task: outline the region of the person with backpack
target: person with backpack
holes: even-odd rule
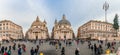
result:
[[[18,55],[22,55],[22,51],[20,47],[18,50]]]
[[[11,49],[9,49],[7,53],[9,54],[7,55],[11,55]]]

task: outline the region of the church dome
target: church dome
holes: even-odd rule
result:
[[[32,26],[40,26],[41,24],[41,23],[38,16],[37,16],[36,20],[32,23]]]
[[[70,25],[71,27],[71,23],[67,20],[66,19],[65,15],[64,14],[62,20],[61,20],[57,23],[61,25],[63,24]]]

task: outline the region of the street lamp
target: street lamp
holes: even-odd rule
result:
[[[103,5],[103,9],[105,12],[105,22],[107,22],[107,10],[109,9],[109,5],[106,1]]]
[[[105,12],[105,22],[107,22],[107,10],[109,9],[109,5],[106,1],[103,5],[103,9]],[[106,32],[107,30],[107,24],[106,26]],[[107,40],[107,36],[106,34],[106,38]]]

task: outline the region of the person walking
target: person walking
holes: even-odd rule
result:
[[[14,43],[13,48],[14,52],[16,49],[16,43]]]
[[[34,51],[35,55],[37,55],[37,49],[36,47]]]
[[[5,49],[3,45],[1,49],[1,54],[3,55],[4,53],[4,49]]]
[[[5,47],[5,51],[7,51],[7,47]]]
[[[79,48],[76,48],[75,53],[75,55],[79,55]]]
[[[62,45],[60,41],[59,43],[59,49],[61,49],[61,45]]]
[[[65,48],[63,47],[62,46],[61,55],[65,55]]]
[[[30,51],[30,54],[33,55],[34,55],[34,53],[33,46]]]
[[[9,54],[7,55],[11,55],[11,49],[9,49],[7,53]]]
[[[57,42],[55,46],[56,48],[56,52],[58,48],[58,46]]]
[[[18,55],[22,55],[22,52],[20,47],[18,50]]]
[[[110,54],[110,50],[109,47],[106,51],[106,54]]]
[[[39,49],[39,45],[37,45],[36,48],[36,53],[38,54]]]
[[[6,51],[5,50],[4,55],[8,55]]]
[[[44,55],[42,51],[41,50],[40,55]]]
[[[116,53],[116,55],[120,55],[120,47],[119,47]]]
[[[96,55],[97,51],[97,47],[95,43],[94,45],[94,52]]]

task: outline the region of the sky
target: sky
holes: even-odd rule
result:
[[[32,23],[36,18],[38,15],[41,21],[42,21],[46,20],[48,29],[49,31],[49,35],[52,31],[52,27],[53,29],[55,19],[59,20],[58,21],[62,19],[62,15],[64,14],[66,15],[66,19],[69,20],[76,35],[77,33],[77,29],[82,25],[87,22],[91,20],[97,20],[104,21],[105,19],[104,20],[105,15],[105,11],[103,9],[103,5],[105,2],[109,3],[109,8],[107,12],[107,18],[108,22],[113,23],[113,21],[115,14],[118,14],[120,17],[120,0],[4,0],[0,0],[0,20],[4,20],[5,19],[10,20],[19,25],[23,27],[23,32],[25,33],[30,27]],[[119,19],[120,21],[120,18]]]

